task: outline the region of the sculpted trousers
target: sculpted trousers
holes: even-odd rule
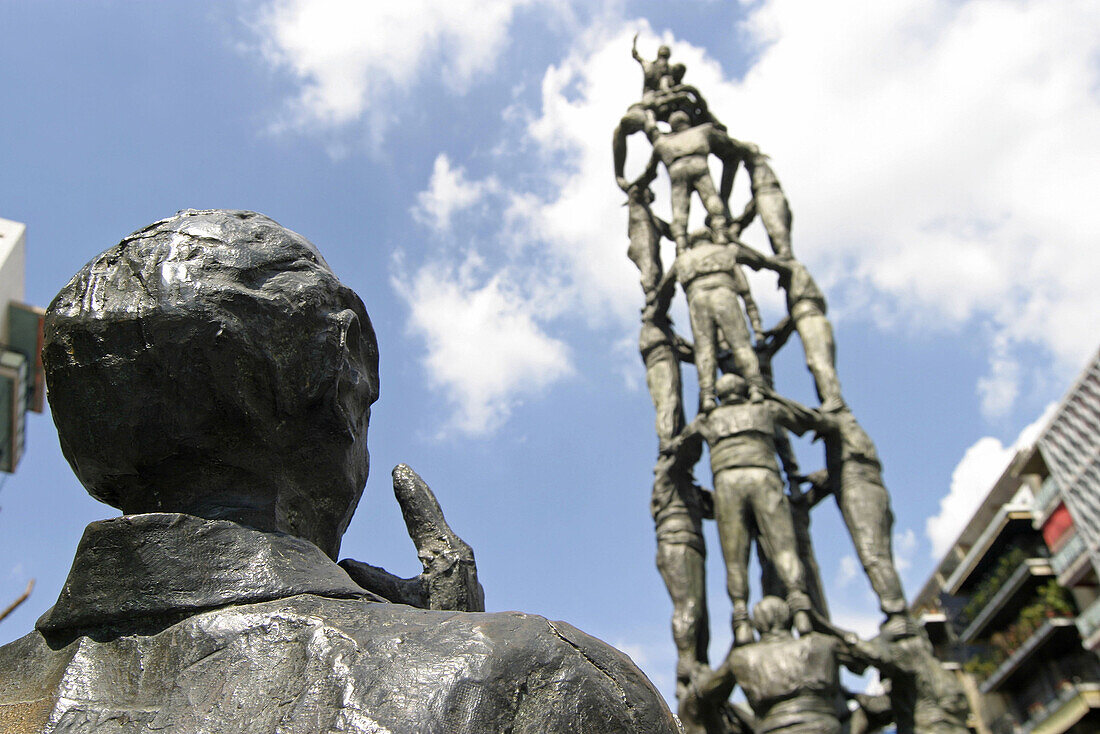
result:
[[[672,624],[672,633],[678,652],[677,676],[682,677],[688,674],[696,663],[706,663],[709,638],[709,623],[705,592],[705,554],[692,544],[662,540],[662,536],[658,533],[657,554],[657,566],[666,586],[673,605]]]
[[[758,530],[758,538],[787,591],[787,601],[792,611],[809,610],[810,604],[806,589],[804,569],[798,555],[795,534],[789,505],[782,480],[774,470],[755,467],[722,470],[715,475],[715,514],[727,572],[727,587],[734,609],[734,623],[747,619],[748,581],[748,566],[753,522]]]
[[[906,608],[905,598],[892,553],[892,533],[893,517],[886,488],[882,484],[880,473],[875,467],[850,459],[841,470],[840,488],[836,495],[839,508],[850,534],[858,556],[874,591],[878,597],[882,611],[887,614],[903,612]]]
[[[717,364],[717,335],[719,330],[729,345],[734,365],[738,373],[752,384],[765,387],[757,356],[751,345],[745,318],[736,292],[729,288],[712,288],[704,290],[693,290],[689,296],[689,311],[695,347],[695,357],[701,401],[714,396]]]
[[[651,299],[662,276],[662,266],[659,253],[660,236],[645,212],[637,213],[631,212],[628,235],[630,240],[627,255],[639,269],[642,287],[647,296],[647,300]]]
[[[684,428],[684,416],[682,404],[681,377],[679,362],[671,346],[663,345],[653,349],[646,357],[646,381],[656,412],[656,431],[662,447]]]
[[[792,256],[791,238],[790,233],[792,221],[792,216],[787,199],[782,190],[776,187],[766,187],[754,193],[754,198],[758,214],[767,233],[773,250],[775,254],[784,257]]]
[[[804,301],[796,305],[792,317],[803,345],[807,366],[813,376],[817,393],[822,404],[830,408],[843,406],[840,386],[835,366],[835,344],[831,324],[816,304]]]
[[[685,245],[691,193],[697,191],[707,212],[712,216],[711,227],[717,239],[724,243],[726,226],[725,206],[714,185],[705,156],[698,155],[680,159],[674,162],[669,168],[671,187],[672,221],[669,228],[677,243],[678,251]]]
[[[664,581],[673,605],[672,630],[679,657],[677,669],[677,678],[685,678],[698,663],[706,663],[709,640],[709,621],[706,600],[705,571],[705,544],[702,532],[702,510],[696,488],[688,475],[679,476],[662,470],[659,465],[655,475],[651,504],[657,539],[657,567]]]

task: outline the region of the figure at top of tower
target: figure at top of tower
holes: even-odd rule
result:
[[[661,45],[658,50],[656,59],[649,61],[643,58],[637,51],[637,44],[638,34],[635,34],[632,47],[632,57],[642,66],[643,76],[643,97],[648,93],[660,91],[662,86],[662,81],[666,76],[670,79],[664,83],[666,87],[671,85],[671,68],[668,60],[670,56],[670,48],[666,45]]]

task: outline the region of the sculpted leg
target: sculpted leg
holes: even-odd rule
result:
[[[674,175],[670,170],[672,220],[669,225],[670,231],[676,243],[676,249],[677,255],[687,247],[687,232],[690,202],[691,186],[689,180],[685,180],[684,176]]]
[[[752,347],[744,315],[738,298],[734,291],[724,291],[719,302],[715,304],[714,312],[718,327],[729,345],[733,361],[738,373],[752,385],[758,389],[764,388],[766,384],[760,369],[759,361],[755,351]]]
[[[651,301],[664,271],[659,256],[659,239],[655,236],[651,238],[639,235],[638,239],[632,236],[627,255],[639,269],[642,288],[647,297],[647,301]]]
[[[725,244],[727,240],[726,232],[728,221],[725,215],[726,205],[716,190],[708,169],[704,165],[704,171],[694,178],[694,187],[711,219],[711,227],[714,234],[714,242],[718,244]]]
[[[689,298],[689,310],[695,349],[695,360],[698,376],[700,408],[712,409],[716,404],[715,389],[715,377],[717,366],[716,340],[717,336],[713,310],[710,303],[710,295],[705,292]]]
[[[673,603],[672,628],[673,636],[678,652],[677,678],[686,680],[692,670],[707,662],[707,648],[709,641],[709,623],[705,593],[705,554],[693,544],[664,541],[658,528],[657,565]]]
[[[795,319],[795,324],[804,348],[807,366],[814,378],[816,388],[823,410],[827,412],[841,408],[844,404],[835,367],[835,344],[831,324],[818,308],[813,307],[799,314]]]
[[[747,603],[749,591],[748,574],[751,535],[748,513],[749,507],[740,477],[741,472],[736,470],[725,470],[715,475],[715,517],[726,568],[727,588],[732,604],[732,621],[736,645],[753,641]]]
[[[759,535],[759,541],[774,565],[776,571],[787,590],[787,602],[793,612],[805,611],[811,608],[806,590],[805,573],[799,557],[790,507],[784,492],[781,479],[772,470],[756,469],[746,477],[745,486],[750,495]]]
[[[682,405],[681,378],[679,366],[670,347],[661,354],[651,355],[647,362],[646,380],[656,411],[656,431],[662,446],[670,440],[682,430],[684,423],[684,417]]]
[[[887,490],[874,475],[878,471],[849,462],[842,472],[840,490],[837,494],[837,501],[859,558],[874,591],[878,597],[882,611],[888,615],[904,612],[907,607],[904,594],[892,553],[892,531],[893,519]]]
[[[781,257],[792,257],[792,252],[790,235],[792,216],[787,199],[781,190],[776,188],[758,191],[754,197],[758,214],[765,228],[775,254]]]

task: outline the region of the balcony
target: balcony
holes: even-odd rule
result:
[[[1029,665],[1039,652],[1048,649],[1049,654],[1056,655],[1079,646],[1073,617],[1055,617],[1046,620],[1038,629],[1006,658],[997,667],[979,686],[979,690],[983,695],[998,690],[1018,674],[1027,672]]]
[[[1006,552],[1008,548],[1025,543],[1031,543],[1035,535],[1032,525],[1032,513],[1030,505],[1016,504],[1007,504],[1000,508],[989,524],[968,550],[958,565],[945,582],[942,590],[951,595],[967,594],[975,581],[981,578],[990,570],[990,566]]]
[[[1068,731],[1100,707],[1100,683],[1066,682],[1053,699],[1029,709],[1030,715],[1022,730],[1028,734],[1051,734]]]
[[[1095,649],[1100,646],[1100,598],[1098,598],[1079,615],[1077,619],[1077,625],[1083,644],[1086,649]]]
[[[1035,517],[1033,525],[1036,529],[1040,529],[1061,497],[1059,488],[1052,474],[1043,481],[1035,497],[1033,506]]]
[[[1021,607],[1033,598],[1036,590],[1044,581],[1053,576],[1053,570],[1048,559],[1040,558],[1029,558],[1022,561],[1007,579],[998,584],[999,588],[982,608],[976,612],[972,619],[959,636],[960,640],[965,643],[975,642],[987,629],[1000,629],[1015,619]]]
[[[1088,565],[1089,561],[1084,537],[1080,533],[1076,533],[1051,557],[1051,565],[1058,578],[1058,583],[1063,586],[1072,586]]]

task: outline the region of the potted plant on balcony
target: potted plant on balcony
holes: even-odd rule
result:
[[[1067,591],[1053,580],[1051,580],[1038,589],[1038,598],[1043,605],[1046,616],[1051,617],[1059,616],[1070,617],[1074,615],[1074,607]]]

